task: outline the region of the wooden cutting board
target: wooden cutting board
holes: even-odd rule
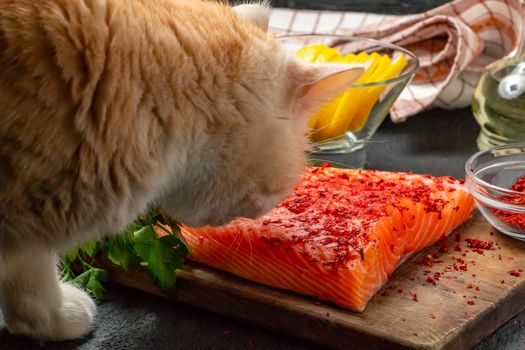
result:
[[[204,266],[191,263],[182,271],[178,272],[177,289],[168,295],[160,293],[145,272],[124,272],[104,258],[99,262],[110,271],[110,280],[120,284],[233,317],[337,349],[466,349],[476,344],[525,308],[525,243],[507,237],[493,229],[477,211],[468,222],[459,228],[443,242],[449,245],[446,253],[442,244],[430,247],[417,256],[411,258],[398,268],[387,285],[373,297],[363,314],[355,313],[293,293],[264,286]],[[494,242],[494,250],[485,250],[482,255],[468,247],[465,238],[472,238]],[[451,269],[433,282],[426,279],[436,272],[443,272],[447,266]],[[512,276],[508,271],[523,269],[522,276]],[[421,257],[438,254],[430,260],[432,266]],[[461,251],[453,249],[458,244]],[[461,235],[458,243],[456,234]]]

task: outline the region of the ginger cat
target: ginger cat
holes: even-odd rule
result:
[[[223,4],[193,0],[0,0],[0,224],[0,307],[10,332],[39,339],[55,341],[83,337],[91,331],[96,311],[92,300],[83,290],[58,280],[56,263],[58,254],[89,238],[122,230],[152,203],[160,203],[174,219],[192,225],[219,225],[239,216],[256,217],[271,209],[291,191],[305,165],[307,145],[306,118],[313,109],[342,91],[362,74],[363,69],[341,65],[310,65],[302,63],[265,33],[268,25],[268,7],[254,4],[231,8]]]

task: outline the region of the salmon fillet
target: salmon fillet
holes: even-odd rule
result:
[[[411,255],[443,238],[469,218],[474,206],[473,199],[461,182],[448,177],[435,177],[407,173],[313,167],[305,171],[301,183],[285,201],[266,215],[256,220],[241,218],[221,227],[194,228],[183,226],[181,231],[191,252],[193,260],[266,285],[289,290],[330,301],[354,311],[363,311],[371,298],[386,282],[396,268]]]

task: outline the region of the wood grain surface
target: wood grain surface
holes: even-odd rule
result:
[[[99,262],[110,271],[110,280],[120,284],[236,318],[337,349],[465,349],[473,346],[519,312],[525,307],[525,277],[510,276],[509,270],[525,269],[525,243],[511,239],[497,232],[477,213],[472,218],[444,241],[448,246],[448,252],[442,252],[443,246],[433,245],[398,268],[387,285],[375,295],[363,313],[354,313],[326,303],[321,303],[307,297],[257,284],[201,265],[189,264],[185,270],[179,271],[176,290],[168,294],[159,291],[144,272],[124,272],[102,257]],[[463,240],[468,237],[495,242],[494,249],[484,251],[483,255],[471,250]],[[466,271],[452,269],[433,284],[427,281],[427,277],[444,270],[446,266],[463,265],[456,259],[464,259]],[[435,254],[431,268],[421,263],[421,256]],[[456,242],[456,233],[460,234],[461,242]],[[458,243],[461,251],[453,250]]]

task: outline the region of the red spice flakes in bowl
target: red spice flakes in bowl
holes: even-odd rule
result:
[[[495,147],[486,151],[477,153],[468,160],[466,166],[466,179],[467,187],[475,198],[478,207],[485,218],[496,228],[503,233],[517,239],[525,240],[525,173],[523,169],[525,165],[525,144],[512,144]]]

